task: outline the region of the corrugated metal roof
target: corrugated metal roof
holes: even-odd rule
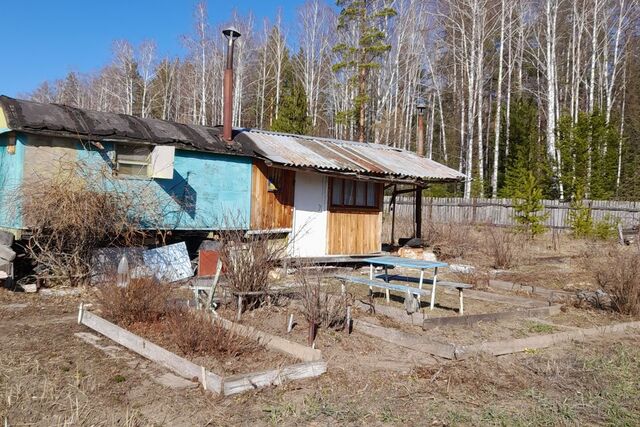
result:
[[[255,153],[271,161],[285,166],[311,168],[322,170],[404,178],[409,178],[433,181],[457,181],[464,179],[464,175],[453,169],[429,159],[420,157],[409,151],[379,144],[366,143],[284,134],[251,129],[245,129],[237,134],[236,140],[246,139],[252,143]]]
[[[422,158],[411,152],[379,144],[361,143],[308,136],[291,135],[252,129],[233,129],[234,144],[228,148],[222,139],[222,128],[183,124],[147,118],[143,119],[129,115],[92,111],[56,104],[45,104],[0,96],[0,106],[4,110],[10,129],[27,132],[98,141],[120,141],[174,145],[201,151],[265,158],[274,163],[289,167],[306,168],[339,173],[353,173],[391,180],[456,181],[465,178],[459,172],[429,159]]]

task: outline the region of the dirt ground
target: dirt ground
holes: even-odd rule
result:
[[[203,391],[195,385],[168,386],[163,383],[166,371],[102,338],[98,342],[102,350],[80,338],[74,333],[92,331],[76,324],[76,309],[82,296],[60,298],[19,294],[0,289],[0,420],[11,426],[27,425],[166,426],[197,425],[567,425],[586,424],[635,425],[640,423],[640,336],[631,334],[611,336],[549,349],[499,357],[479,357],[457,362],[449,362],[406,350],[360,334],[348,339],[339,332],[321,334],[329,365],[328,373],[317,379],[300,381],[228,398],[221,398]],[[326,351],[329,343],[336,351]]]

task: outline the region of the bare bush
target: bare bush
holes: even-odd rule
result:
[[[223,244],[220,256],[225,269],[225,275],[226,283],[233,292],[246,293],[253,293],[242,299],[246,302],[245,308],[255,307],[261,303],[270,287],[270,281],[269,272],[280,263],[281,259],[285,256],[288,244],[286,240],[270,239],[267,234],[250,236],[245,237],[244,231],[226,231],[222,236]]]
[[[583,257],[586,269],[591,272],[598,286],[607,293],[610,299],[612,309],[621,313],[636,316],[640,315],[640,253],[637,249],[630,247],[623,248],[612,247],[607,250],[593,252]]]
[[[99,287],[97,295],[98,302],[105,316],[116,323],[125,326],[141,322],[156,322],[169,312],[167,302],[173,288],[169,285],[160,283],[151,278],[137,278],[131,280],[127,287],[120,287],[114,284],[108,284]]]
[[[461,258],[469,252],[477,248],[477,241],[471,226],[465,226],[457,224],[439,224],[431,223],[425,228],[424,239],[428,245],[432,247],[433,251],[439,259],[446,260],[450,259]]]
[[[511,267],[515,261],[516,257],[515,250],[515,235],[507,230],[496,227],[489,227],[484,247],[488,256],[492,257],[493,261],[493,267],[497,269],[507,269]]]
[[[316,333],[318,327],[339,330],[345,328],[347,320],[347,308],[350,304],[350,298],[346,295],[335,295],[323,289],[322,282],[322,275],[315,274],[313,275],[303,268],[299,268],[296,273],[296,280],[302,287],[302,311],[309,326],[308,342],[310,346],[313,343]]]
[[[256,340],[242,336],[231,330],[227,330],[221,325],[220,320],[215,319],[209,312],[175,308],[169,312],[163,324],[166,334],[173,344],[177,346],[183,354],[188,356],[220,354],[232,357],[254,352],[262,347]]]
[[[26,183],[16,195],[17,201],[16,206],[21,206],[24,220],[29,229],[29,237],[25,247],[28,256],[35,261],[37,268],[50,276],[66,278],[72,286],[88,281],[93,251],[97,248],[115,245],[130,246],[141,241],[145,234],[141,226],[153,224],[148,212],[156,212],[154,205],[157,199],[143,191],[131,191],[114,182],[109,172],[90,168],[81,162],[65,162],[54,168],[54,174],[39,181]]]

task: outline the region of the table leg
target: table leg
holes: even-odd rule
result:
[[[372,264],[370,264],[369,279],[369,280],[373,281],[374,277],[374,265]],[[373,292],[373,288],[374,287],[370,286],[369,287],[370,294],[374,293]]]
[[[384,270],[385,268],[385,282],[389,284],[388,268],[389,267],[385,265]],[[386,298],[386,302],[389,303],[390,301],[390,291],[389,289],[385,289]]]
[[[424,277],[424,270],[422,269],[420,270],[419,289],[421,290],[423,289]],[[421,295],[419,294],[418,293],[417,298],[419,307],[421,308]]]
[[[459,314],[462,315],[464,314],[463,295],[463,289],[459,289],[459,308],[460,306]]]
[[[437,273],[438,269],[437,266],[434,270],[433,282],[432,289],[430,306],[430,310],[434,310],[435,300],[436,287],[437,279]]]

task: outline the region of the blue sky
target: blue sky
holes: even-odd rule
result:
[[[180,40],[182,35],[190,33],[192,29],[195,0],[24,0],[20,1],[2,0],[0,9],[3,40],[2,65],[0,69],[0,94],[13,96],[32,91],[40,82],[64,77],[70,71],[87,72],[96,70],[109,61],[111,54],[111,45],[114,39],[126,39],[136,44],[145,39],[156,40],[160,55],[182,55],[184,51]],[[273,19],[281,8],[285,22],[295,20],[295,10],[304,0],[208,0],[209,20],[213,28],[229,19],[234,8],[242,15],[252,10],[258,23],[265,17]]]

